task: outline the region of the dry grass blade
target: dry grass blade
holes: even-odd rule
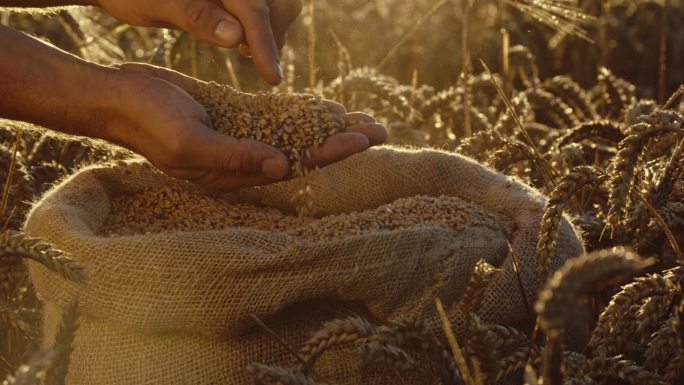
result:
[[[582,22],[594,21],[593,17],[583,12],[580,8],[568,5],[568,2],[561,0],[506,0],[507,3],[516,8],[522,12],[530,15],[542,23],[560,31],[580,38],[589,42],[593,42],[586,31],[576,24]]]
[[[498,80],[493,75],[491,71],[484,61],[480,60],[481,64],[489,75],[492,82],[496,88],[497,92],[504,102],[509,112],[526,141],[528,146],[530,147],[535,155],[535,160],[541,172],[546,187],[549,192],[555,185],[553,178],[554,170],[542,156],[537,149],[534,142],[520,120],[510,100],[503,90]]]
[[[442,323],[443,329],[452,352],[454,360],[462,378],[466,385],[475,385],[473,378],[470,373],[466,360],[458,343],[447,315],[442,302],[438,297],[435,300],[437,310]]]
[[[661,103],[665,101],[666,84],[667,54],[667,45],[668,31],[669,29],[667,16],[669,12],[668,11],[670,0],[664,0],[663,6],[660,10],[660,16],[659,47],[658,58],[659,62],[658,69],[658,82],[657,91],[658,99]]]
[[[684,96],[684,84],[681,84],[678,88],[662,106],[661,109],[666,110],[664,109],[669,109],[673,107],[678,98]]]
[[[524,374],[524,384],[527,385],[540,385],[540,381],[535,370],[531,364],[527,364],[525,367]]]
[[[259,318],[256,315],[250,314],[250,317],[265,331],[270,335],[277,341],[295,358],[303,365],[307,365],[303,358],[298,354],[276,333],[269,327]]]
[[[387,63],[398,51],[419,28],[428,21],[433,14],[450,0],[438,0],[434,5],[415,22],[409,30],[404,33],[400,39],[388,52],[375,67],[378,70],[384,67]]]
[[[87,276],[85,270],[74,259],[60,251],[55,249],[50,245],[42,242],[38,239],[29,237],[22,233],[7,230],[0,235],[0,260],[11,257],[17,257],[31,259],[36,261],[65,278],[71,281],[82,284],[87,283]]]
[[[11,187],[14,174],[18,151],[19,145],[21,141],[21,133],[17,133],[13,150],[13,154],[6,179],[2,197],[2,204],[0,207],[0,217],[2,217],[7,209],[7,205],[9,200],[10,192],[10,187]]]
[[[507,245],[508,251],[511,256],[513,263],[514,271],[516,275],[516,280],[520,294],[524,304],[526,314],[530,322],[533,323],[535,318],[529,306],[529,302],[527,294],[525,290],[525,286],[522,279],[522,274],[520,268],[520,261],[519,257],[511,245],[510,241],[507,241]]]
[[[308,11],[309,15],[308,38],[308,52],[309,82],[309,86],[311,90],[315,90],[317,81],[316,80],[317,76],[316,75],[317,71],[316,64],[316,31],[315,4],[315,0],[309,0]]]

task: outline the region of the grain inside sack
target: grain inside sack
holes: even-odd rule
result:
[[[29,261],[32,280],[46,302],[45,343],[53,343],[62,310],[78,297],[82,314],[67,379],[67,384],[216,384],[250,384],[254,381],[245,368],[252,363],[297,367],[297,361],[280,343],[256,324],[253,315],[264,321],[289,346],[297,350],[326,321],[356,314],[381,323],[404,318],[421,318],[432,331],[439,334],[440,324],[434,305],[435,296],[441,298],[458,332],[461,316],[456,305],[478,260],[484,259],[499,269],[484,294],[480,315],[485,322],[514,326],[529,326],[508,244],[520,260],[520,278],[531,302],[540,285],[536,273],[535,246],[545,200],[536,191],[459,155],[435,150],[410,150],[386,146],[371,149],[297,179],[216,196],[209,195],[190,184],[171,179],[142,162],[86,168],[63,182],[36,204],[26,221],[27,234],[44,239],[77,259],[89,273],[90,283],[84,287],[58,278],[40,265]],[[326,382],[338,384],[386,384],[394,376],[365,370],[352,345],[341,345],[317,362],[314,369]],[[567,220],[563,218],[555,255],[549,263],[553,271],[568,259],[584,252],[579,237]],[[296,198],[306,185],[311,198],[310,217],[298,217]],[[404,373],[407,384],[425,383],[426,376]]]

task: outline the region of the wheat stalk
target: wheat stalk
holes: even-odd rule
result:
[[[565,331],[565,324],[568,319],[568,313],[580,296],[595,290],[609,280],[613,281],[624,278],[633,274],[647,266],[651,261],[641,259],[635,254],[620,248],[609,250],[603,250],[584,255],[568,261],[548,280],[535,305],[535,309],[539,316],[539,327],[547,334],[547,342],[544,351],[544,377],[545,383],[550,382],[557,383],[560,371],[562,353],[560,343]]]
[[[570,129],[563,135],[559,137],[555,143],[555,146],[559,149],[568,145],[581,142],[588,139],[597,138],[616,144],[623,140],[625,136],[620,125],[612,121],[602,120],[604,121],[594,121],[584,122]]]
[[[327,350],[334,346],[344,343],[357,341],[372,335],[375,329],[368,321],[358,317],[352,317],[342,320],[335,320],[325,323],[322,329],[315,333],[304,345],[300,350],[299,355],[307,364],[300,366],[299,371],[306,373],[311,370],[317,359]]]
[[[85,270],[71,257],[36,238],[31,238],[22,233],[7,230],[0,234],[0,260],[5,258],[16,257],[31,259],[36,261],[65,278],[71,281],[82,284],[87,283],[87,276]]]
[[[52,361],[47,370],[44,385],[61,385],[65,383],[70,361],[70,356],[72,351],[76,332],[78,328],[78,317],[79,319],[78,301],[74,301],[65,311],[62,317],[62,322],[55,338],[55,344],[53,348],[54,354]]]
[[[667,385],[660,376],[637,365],[634,362],[627,360],[620,356],[614,357],[596,357],[587,361],[585,371],[592,377],[611,377],[618,378],[632,385]]]
[[[571,170],[570,173],[561,178],[555,188],[549,195],[549,199],[544,209],[544,213],[541,222],[538,241],[536,250],[538,267],[538,272],[542,282],[547,278],[549,262],[554,254],[563,212],[570,199],[574,196],[585,186],[589,184],[594,185],[600,185],[607,177],[605,174],[595,168],[587,166],[579,166]]]

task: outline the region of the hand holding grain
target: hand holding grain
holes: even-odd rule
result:
[[[196,37],[223,47],[231,48],[241,45],[241,52],[252,57],[261,76],[269,83],[275,85],[280,83],[283,77],[279,62],[279,49],[283,47],[287,30],[291,24],[301,12],[302,4],[300,0],[170,0],[161,3],[155,0],[92,0],[113,16],[120,20],[134,25],[179,28],[187,31]]]
[[[123,119],[112,119],[105,130],[111,134],[109,139],[143,155],[162,171],[171,176],[187,180],[211,189],[220,190],[230,190],[248,186],[266,184],[286,177],[290,171],[290,164],[287,157],[278,149],[262,142],[250,139],[237,139],[220,133],[211,129],[209,116],[203,107],[189,95],[197,85],[197,80],[173,71],[148,65],[131,63],[120,66],[120,71],[125,78],[126,98],[122,101],[127,117]],[[326,100],[325,105],[332,112],[339,115],[346,124],[344,131],[328,137],[319,148],[310,148],[311,157],[305,164],[309,167],[322,166],[338,161],[384,141],[387,133],[385,128],[368,115],[360,113],[347,113],[343,106]]]

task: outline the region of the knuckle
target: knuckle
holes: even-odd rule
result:
[[[202,27],[207,24],[205,23],[207,19],[211,14],[212,10],[212,7],[210,3],[202,1],[192,1],[187,4],[185,11],[186,19],[187,24],[190,29],[197,29]]]
[[[257,1],[252,1],[247,4],[247,10],[252,13],[256,14],[263,17],[270,17],[271,10],[268,4],[262,0]]]

